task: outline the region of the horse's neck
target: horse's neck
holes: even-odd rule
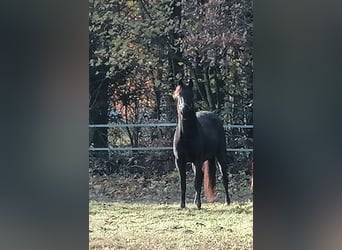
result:
[[[179,117],[178,118],[178,125],[180,129],[180,132],[183,137],[187,137],[187,138],[191,137],[196,133],[197,133],[198,128],[197,123],[197,118],[195,113],[194,111],[193,116],[192,116],[184,120]]]

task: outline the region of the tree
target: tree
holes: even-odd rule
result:
[[[252,2],[248,0],[190,0],[186,1],[176,0],[90,0],[90,80],[91,104],[99,95],[101,105],[90,113],[90,119],[95,122],[107,123],[104,117],[97,119],[98,114],[108,114],[108,109],[114,109],[122,114],[122,123],[139,123],[146,114],[151,119],[175,121],[176,117],[176,111],[175,104],[170,95],[174,89],[176,84],[180,78],[193,78],[195,85],[195,97],[198,108],[202,110],[211,110],[215,112],[227,123],[235,124],[252,123],[252,84],[253,76],[252,51],[253,47],[252,40]],[[132,145],[139,145],[138,136],[139,130],[128,130]],[[104,136],[106,131],[101,131]],[[244,137],[248,133],[242,133]]]

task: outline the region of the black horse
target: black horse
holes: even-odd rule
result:
[[[185,205],[186,177],[186,164],[191,162],[195,176],[195,180],[194,184],[196,192],[194,202],[199,210],[201,207],[201,201],[200,197],[202,184],[204,179],[204,189],[206,197],[209,202],[213,202],[214,198],[214,191],[216,183],[216,165],[218,162],[223,178],[222,178],[225,191],[225,200],[226,204],[230,205],[230,199],[228,191],[228,168],[226,160],[226,145],[224,129],[222,123],[214,113],[205,111],[195,112],[192,87],[193,83],[191,79],[188,85],[183,84],[181,80],[174,93],[174,97],[178,100],[177,106],[178,122],[174,136],[173,146],[173,150],[175,158],[175,163],[180,175],[181,191],[181,200],[180,207],[184,209]]]

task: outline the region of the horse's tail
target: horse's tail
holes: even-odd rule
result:
[[[209,161],[205,161],[203,164],[203,168],[204,176],[203,174],[204,182],[204,191],[206,198],[208,202],[214,202],[215,198],[215,194],[216,178],[216,164],[215,160],[211,160]]]

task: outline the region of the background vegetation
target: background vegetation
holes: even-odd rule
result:
[[[252,110],[253,104],[252,79],[253,68],[252,55],[252,40],[253,36],[252,23],[252,0],[191,0],[187,1],[175,0],[90,0],[89,22],[90,104],[90,124],[158,122],[175,122],[176,118],[174,101],[170,96],[180,78],[194,79],[196,105],[199,110],[210,110],[218,114],[226,124],[253,124]],[[104,129],[91,130],[90,141],[94,147],[105,147],[117,135],[123,132]],[[239,131],[234,129],[229,131],[230,144],[237,140],[243,141],[239,144],[248,144],[252,138],[252,130]],[[126,128],[124,141],[132,146],[142,145],[143,140],[139,138],[140,128]],[[169,133],[159,130],[154,133],[154,138],[163,138],[169,142]]]

